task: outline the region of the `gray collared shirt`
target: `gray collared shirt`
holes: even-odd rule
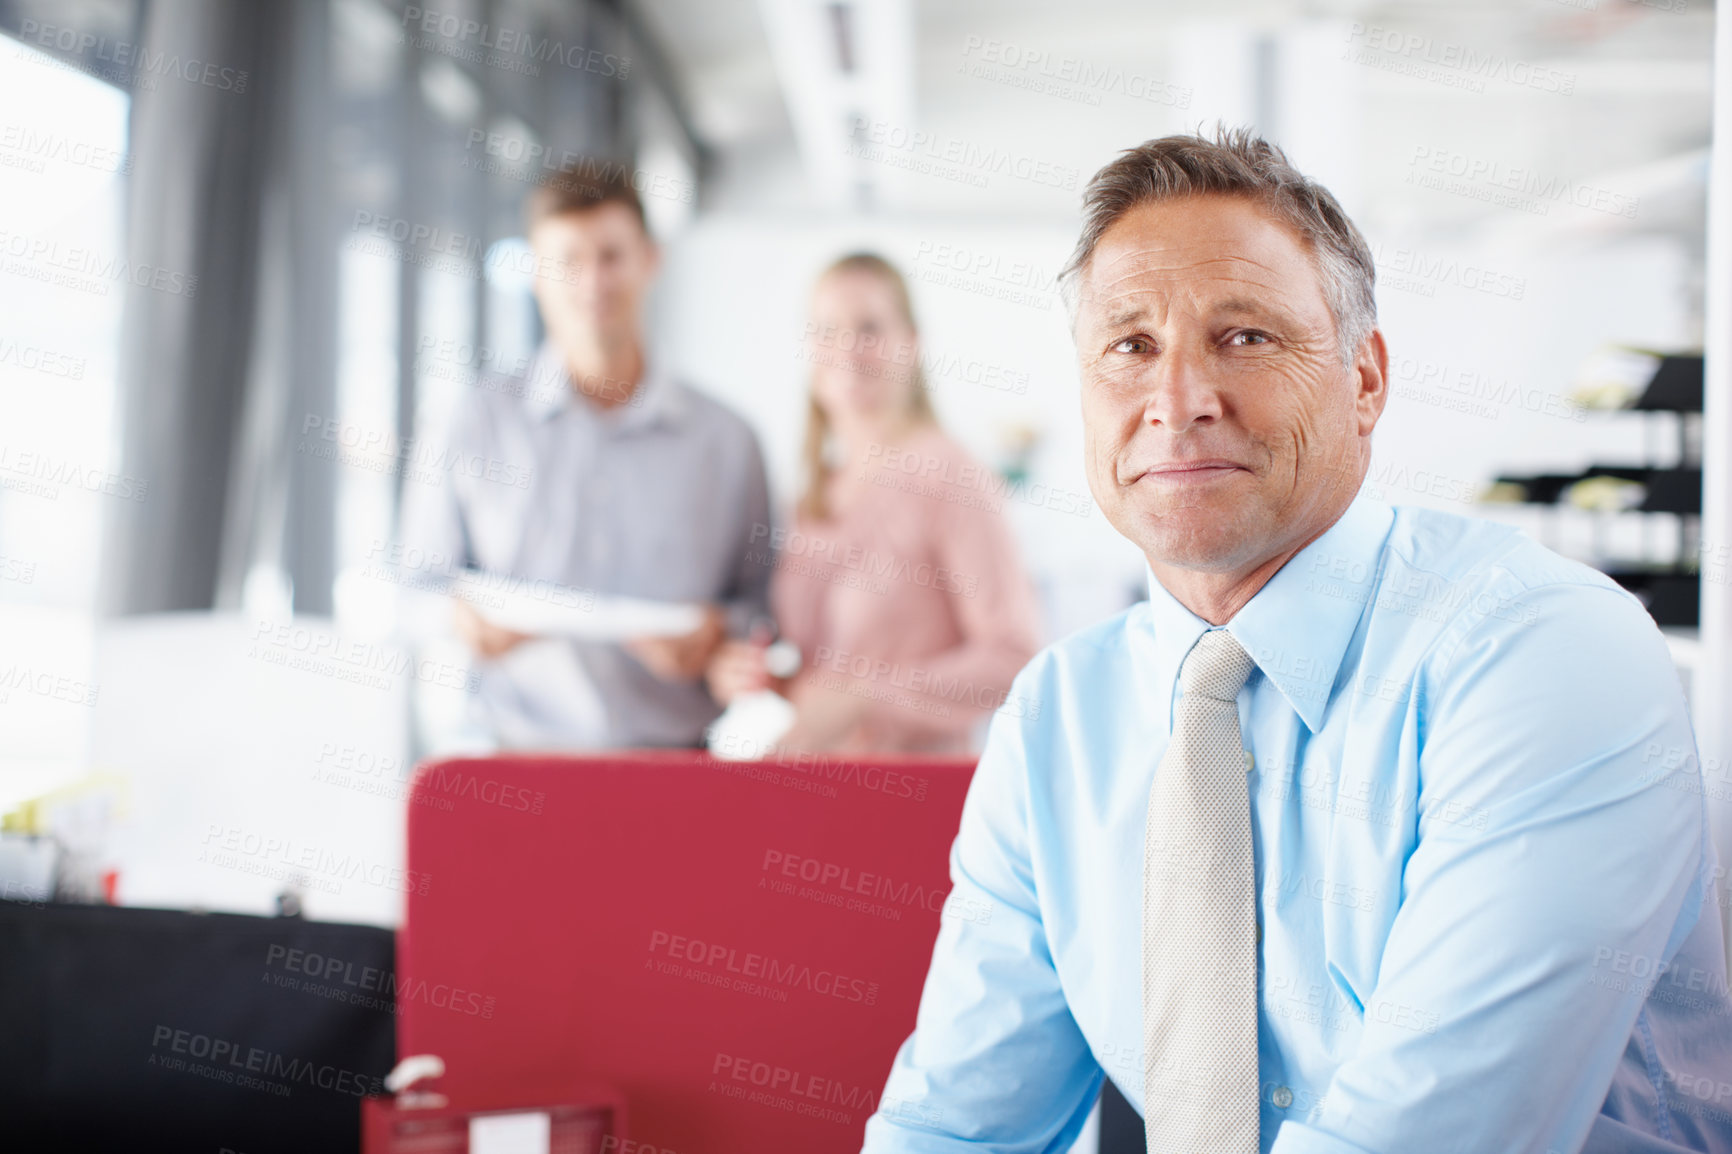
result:
[[[574,392],[556,349],[544,344],[526,377],[483,377],[453,414],[443,468],[433,483],[406,485],[400,534],[403,555],[443,576],[463,567],[606,594],[723,605],[735,634],[765,610],[769,568],[749,558],[754,531],[762,539],[770,522],[766,476],[756,436],[737,413],[650,366],[630,403],[605,412]],[[660,681],[619,645],[545,640],[513,651],[496,662],[481,662],[478,695],[484,722],[501,746],[592,749],[696,744],[718,711],[700,679],[683,685]]]

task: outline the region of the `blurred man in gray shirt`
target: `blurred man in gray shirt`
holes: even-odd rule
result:
[[[450,600],[456,630],[478,658],[481,719],[501,747],[588,748],[695,745],[718,712],[701,674],[717,643],[763,614],[770,568],[751,549],[768,533],[768,494],[761,453],[751,428],[729,408],[673,379],[645,357],[642,310],[659,261],[640,200],[623,166],[587,164],[544,180],[527,200],[528,236],[535,260],[534,291],[548,336],[525,377],[483,378],[455,410],[438,483],[407,486],[400,539],[403,556],[432,559],[442,576],[464,568],[582,591],[705,605],[704,624],[687,636],[635,639],[618,644],[534,638],[491,624],[464,600]]]

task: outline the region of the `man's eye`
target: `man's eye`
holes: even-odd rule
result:
[[[1239,345],[1268,343],[1270,339],[1267,335],[1256,331],[1240,331],[1232,335],[1230,343]]]
[[[1152,343],[1146,338],[1138,336],[1124,339],[1112,346],[1112,351],[1119,353],[1134,354],[1141,354],[1152,350]]]

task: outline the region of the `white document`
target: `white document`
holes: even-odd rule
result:
[[[717,759],[742,761],[763,759],[773,751],[777,742],[793,727],[797,711],[789,701],[770,689],[739,695],[710,727],[706,734],[708,751]]]
[[[551,1136],[551,1116],[544,1112],[526,1112],[522,1113],[479,1115],[471,1118],[469,1128],[469,1154],[550,1154]]]
[[[451,583],[450,594],[466,602],[487,621],[499,627],[530,635],[594,641],[621,641],[632,638],[682,636],[698,629],[704,618],[704,606],[695,603],[669,602],[602,594],[551,582],[466,570]]]

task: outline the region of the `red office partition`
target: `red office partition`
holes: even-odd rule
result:
[[[499,1106],[568,1100],[574,1086],[604,1084],[623,1094],[631,1139],[618,1150],[688,1154],[857,1151],[897,1048],[911,1030],[940,918],[991,916],[948,901],[948,859],[973,761],[797,756],[740,764],[689,752],[585,757],[531,755],[439,761],[419,769],[409,807],[407,909],[398,955],[399,1054],[438,1053],[448,1068],[438,1088],[453,1099]]]

